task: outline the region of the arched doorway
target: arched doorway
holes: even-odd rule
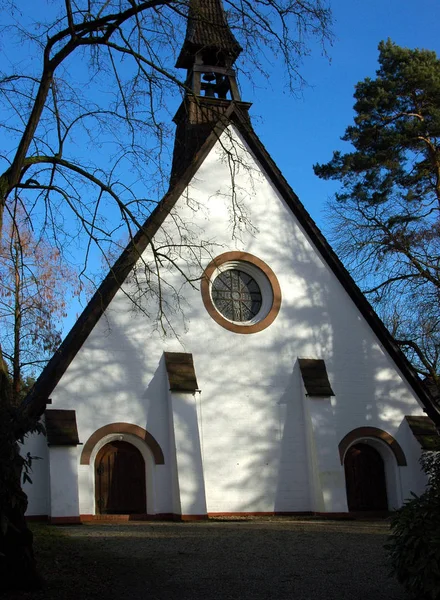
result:
[[[125,441],[116,440],[104,445],[97,454],[95,461],[95,497],[97,514],[146,514],[146,496],[145,463],[140,451],[133,445]]]
[[[346,453],[344,462],[348,507],[349,511],[388,511],[388,506],[384,462],[380,454],[375,448],[368,444],[362,443],[357,443],[349,448]]]

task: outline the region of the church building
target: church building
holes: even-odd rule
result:
[[[276,166],[253,129],[249,114],[250,104],[241,99],[233,66],[242,49],[228,27],[221,0],[191,0],[186,36],[176,66],[187,71],[187,92],[175,117],[176,135],[169,191],[121,255],[37,381],[27,400],[45,421],[47,436],[30,436],[24,450],[42,459],[34,463],[33,484],[24,486],[29,498],[28,517],[46,517],[54,524],[107,518],[136,519],[154,518],[197,519],[218,515],[386,513],[400,507],[411,492],[422,493],[426,482],[418,462],[423,448],[430,448],[440,422],[440,413],[403,354]]]

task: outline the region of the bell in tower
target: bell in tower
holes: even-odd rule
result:
[[[185,97],[173,120],[177,126],[171,177],[171,184],[188,167],[196,153],[213,129],[221,117],[225,114],[231,103],[238,105],[246,114],[250,104],[241,101],[240,95],[233,66],[242,49],[229,28],[221,0],[190,0],[186,36],[175,67],[187,70]]]
[[[190,0],[187,30],[182,49],[177,60],[176,67],[188,69],[187,86],[195,95],[240,101],[240,97],[236,81],[235,71],[231,68],[242,49],[232,33],[227,23],[221,0]]]

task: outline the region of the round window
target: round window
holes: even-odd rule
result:
[[[212,283],[211,294],[213,303],[216,309],[226,318],[232,321],[241,323],[249,321],[259,313],[262,303],[262,294],[257,282],[247,273],[238,269],[229,269],[219,274]]]
[[[205,271],[201,288],[204,304],[212,318],[225,328],[238,333],[253,333],[265,329],[275,318],[279,310],[281,301],[281,294],[279,284],[272,270],[261,260],[247,253],[235,252],[228,252],[218,257],[212,261]]]

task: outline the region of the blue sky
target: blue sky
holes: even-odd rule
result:
[[[355,84],[369,75],[374,77],[377,67],[378,43],[389,37],[397,44],[413,48],[420,47],[435,50],[440,57],[440,41],[438,33],[440,18],[440,4],[439,0],[335,0],[329,0],[334,16],[334,44],[327,48],[328,56],[324,56],[318,43],[311,43],[311,56],[305,59],[300,71],[309,85],[295,98],[286,90],[281,65],[274,65],[270,79],[265,88],[256,90],[241,76],[242,99],[253,103],[251,115],[254,126],[262,141],[295,191],[324,233],[329,233],[322,213],[327,199],[337,188],[337,183],[319,180],[313,173],[312,164],[330,161],[333,150],[348,148],[340,139],[353,117],[353,94]],[[17,3],[24,14],[15,16],[21,24],[27,18],[38,18],[38,10],[44,5],[48,11],[59,4],[44,1],[21,0]],[[19,41],[12,47],[14,60],[19,56],[23,64],[34,61],[39,62]],[[169,114],[173,114],[180,102],[179,97],[170,99]],[[76,56],[69,68],[75,67],[79,64]],[[256,72],[254,81],[258,84],[261,80]]]
[[[313,173],[312,164],[330,161],[334,149],[348,150],[348,144],[341,142],[340,138],[353,119],[353,94],[355,84],[367,76],[374,77],[378,64],[378,42],[389,37],[398,45],[433,50],[440,56],[440,42],[438,26],[440,19],[440,2],[436,0],[420,0],[416,2],[407,0],[333,0],[332,7],[335,21],[334,28],[335,37],[333,46],[328,49],[329,58],[322,57],[319,47],[313,46],[313,55],[305,60],[302,73],[310,86],[302,92],[302,97],[296,99],[283,92],[282,74],[276,71],[271,80],[272,89],[254,94],[248,85],[243,85],[242,98],[253,102],[251,113],[256,131],[288,181],[324,233],[328,233],[323,212],[327,198],[337,189],[337,183],[319,180]]]
[[[295,98],[287,92],[281,66],[274,65],[270,80],[264,89],[255,90],[243,77],[240,81],[243,100],[252,102],[251,115],[255,130],[290,184],[326,236],[330,233],[323,213],[328,198],[337,190],[337,183],[319,180],[313,173],[312,164],[330,161],[334,149],[349,149],[340,139],[353,117],[353,95],[355,83],[369,76],[374,77],[377,67],[378,43],[388,37],[401,46],[425,48],[436,51],[440,57],[438,26],[440,19],[440,0],[420,0],[416,3],[408,0],[333,0],[331,4],[334,17],[334,43],[327,48],[328,56],[324,56],[319,45],[311,42],[311,56],[305,59],[300,71],[309,85]],[[19,4],[25,16],[31,16],[42,1],[22,0]],[[35,58],[18,44],[13,49],[24,63]],[[78,308],[73,308],[64,328],[71,326]],[[171,102],[177,108],[179,100],[176,96]],[[259,83],[258,73],[254,80]]]

